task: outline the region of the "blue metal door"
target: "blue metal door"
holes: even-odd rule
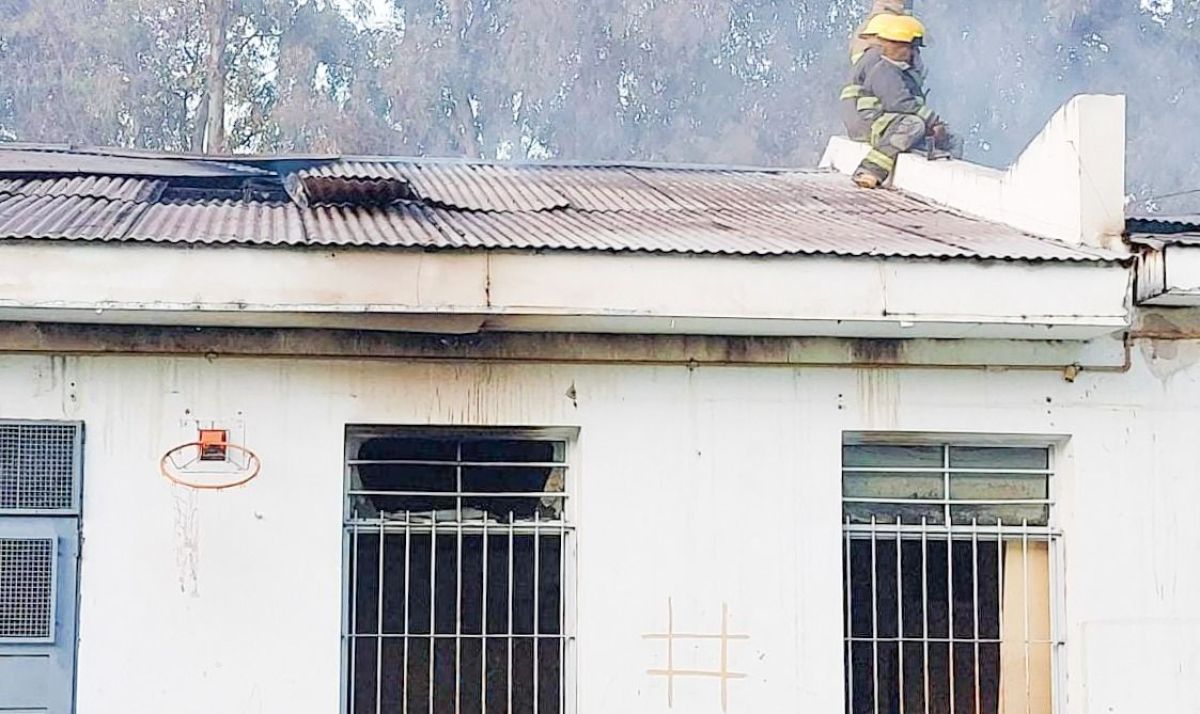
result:
[[[78,575],[82,426],[74,423],[0,421],[0,711],[24,714],[70,714],[74,707],[77,581]]]

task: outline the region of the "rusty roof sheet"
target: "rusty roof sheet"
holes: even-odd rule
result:
[[[1003,225],[969,217],[899,192],[856,190],[845,177],[824,172],[677,166],[505,164],[410,159],[338,161],[281,157],[274,166],[278,199],[263,200],[267,194],[223,190],[203,199],[205,188],[186,165],[164,176],[121,173],[137,157],[120,157],[108,174],[98,169],[102,156],[84,156],[97,173],[48,176],[6,170],[0,148],[0,239],[34,238],[274,246],[359,246],[435,249],[524,249],[764,256],[815,255],[1038,261],[1118,262],[1124,256],[1038,238]],[[186,177],[189,197],[198,192],[202,200],[181,201],[174,186],[180,175]],[[254,181],[261,182],[272,164],[269,159],[255,158]],[[154,163],[188,164],[189,159],[153,159]]]

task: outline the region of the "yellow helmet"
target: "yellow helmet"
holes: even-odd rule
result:
[[[862,33],[862,37],[877,37],[884,40],[906,43],[920,43],[925,34],[925,26],[916,18],[909,15],[885,14],[873,16]]]

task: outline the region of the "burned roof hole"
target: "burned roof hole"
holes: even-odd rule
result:
[[[187,181],[171,180],[162,191],[159,200],[166,203],[177,202],[223,201],[266,202],[286,202],[288,198],[281,181],[256,177],[248,179],[213,181]]]
[[[417,194],[409,183],[403,180],[387,178],[360,178],[310,176],[299,179],[303,189],[304,199],[298,202],[314,205],[369,206],[385,206],[402,201],[423,201],[422,197]],[[296,198],[294,190],[292,198]]]

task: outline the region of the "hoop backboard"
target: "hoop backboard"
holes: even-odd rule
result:
[[[181,440],[167,448],[159,460],[160,473],[169,480],[179,485],[202,490],[219,490],[239,486],[257,477],[262,465],[259,458],[245,443],[245,428],[242,419],[218,420],[202,420],[187,418],[181,421]]]

